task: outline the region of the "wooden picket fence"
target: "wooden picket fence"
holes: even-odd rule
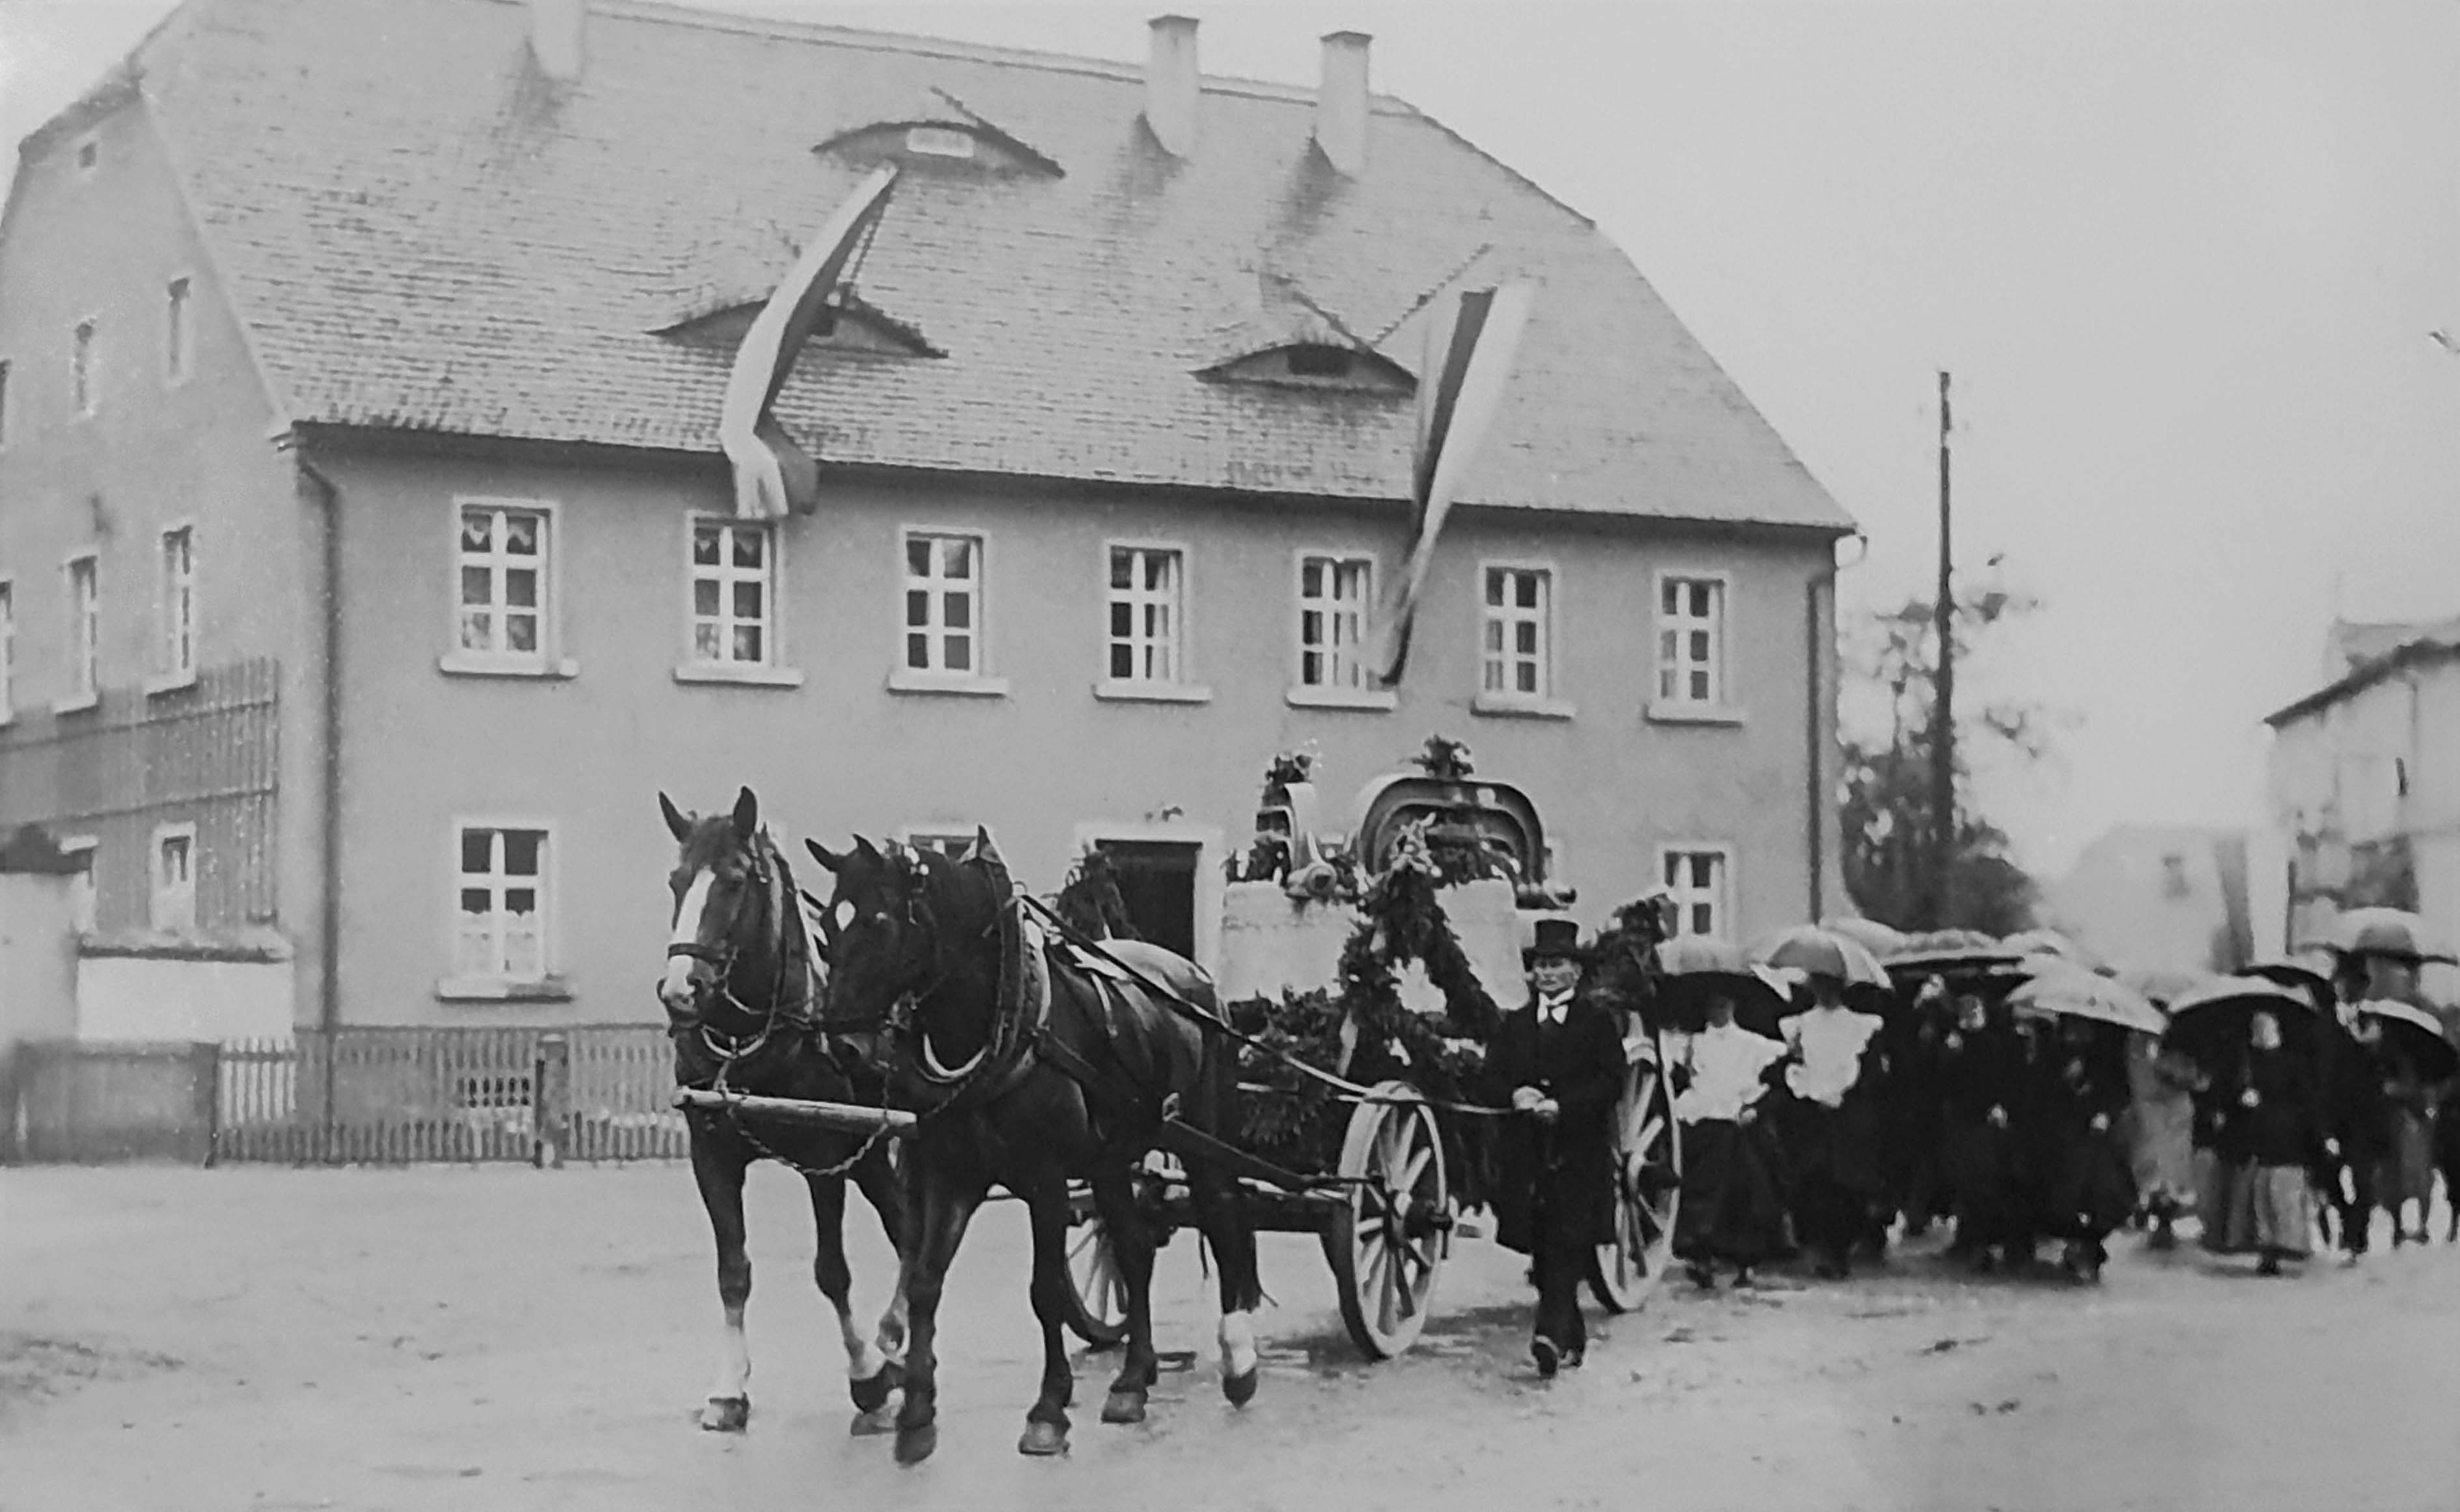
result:
[[[156,1046],[69,1043],[28,1047],[15,1075],[10,1118],[19,1159],[104,1160],[164,1155],[214,1162],[381,1163],[665,1160],[686,1158],[689,1145],[682,1116],[672,1108],[671,1053],[662,1029],[626,1024],[556,1030],[506,1028],[351,1028],[283,1038]]]

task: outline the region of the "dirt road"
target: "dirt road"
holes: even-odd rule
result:
[[[1012,1448],[1038,1373],[1021,1213],[1003,1203],[976,1222],[944,1308],[943,1437],[933,1461],[901,1471],[882,1438],[851,1439],[835,1326],[809,1280],[808,1213],[795,1181],[766,1168],[753,1178],[753,1425],[741,1438],[704,1435],[689,1422],[713,1359],[716,1310],[704,1222],[681,1167],[588,1170],[0,1170],[0,1506],[14,1512],[241,1508],[432,1509],[1160,1508],[1656,1506],[1670,1509],[2379,1508],[2451,1512],[2460,1497],[2460,1248],[2439,1245],[2274,1282],[2193,1253],[2144,1257],[2130,1239],[2101,1288],[1963,1280],[1918,1250],[1843,1287],[1773,1278],[1761,1292],[1700,1297],[1678,1284],[1640,1315],[1610,1323],[1583,1371],[1542,1384],[1529,1371],[1517,1259],[1483,1242],[1457,1250],[1425,1342],[1402,1361],[1368,1367],[1343,1338],[1312,1240],[1266,1236],[1266,1376],[1243,1412],[1223,1405],[1212,1358],[1210,1291],[1184,1237],[1164,1254],[1156,1284],[1162,1347],[1198,1351],[1195,1368],[1165,1374],[1149,1424],[1121,1430],[1095,1421],[1108,1356],[1081,1361],[1073,1450],[1063,1461],[1024,1461]],[[859,1305],[875,1311],[887,1293],[889,1253],[866,1209],[854,1216]]]

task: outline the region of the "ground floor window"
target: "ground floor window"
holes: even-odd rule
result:
[[[542,828],[462,824],[457,837],[458,868],[454,972],[467,979],[535,981],[547,975],[549,956],[544,909],[548,832]]]
[[[1661,853],[1662,878],[1677,907],[1677,933],[1728,937],[1731,926],[1728,888],[1729,852],[1726,847],[1686,846],[1665,848]]]

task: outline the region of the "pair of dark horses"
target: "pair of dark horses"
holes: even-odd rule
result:
[[[937,1315],[946,1275],[972,1216],[996,1183],[1025,1202],[1033,1232],[1031,1300],[1045,1338],[1044,1374],[1018,1448],[1034,1456],[1065,1450],[1074,1379],[1061,1335],[1071,1298],[1066,1251],[1071,1178],[1088,1180],[1124,1287],[1129,1336],[1101,1415],[1106,1422],[1141,1421],[1157,1371],[1148,1293],[1154,1255],[1164,1236],[1135,1198],[1134,1170],[1160,1138],[1164,1112],[1217,1138],[1235,1134],[1236,1062],[1230,1042],[1135,981],[1110,981],[1057,950],[1047,954],[1048,1006],[1003,976],[1004,948],[1029,932],[986,834],[961,858],[858,838],[843,855],[806,843],[835,882],[811,940],[793,876],[746,788],[730,813],[688,818],[661,794],[661,807],[679,846],[668,969],[660,987],[684,1084],[774,1097],[905,1108],[920,1118],[896,1161],[885,1140],[833,1130],[776,1126],[725,1110],[689,1112],[693,1168],[713,1226],[726,1327],[718,1376],[701,1418],[706,1428],[741,1429],[749,1415],[743,1310],[750,1288],[741,1200],[745,1172],[756,1158],[780,1158],[806,1175],[818,1231],[817,1282],[841,1321],[859,1433],[886,1430],[890,1392],[904,1391],[893,1420],[900,1461],[917,1462],[936,1447]],[[1223,1394],[1236,1404],[1252,1396],[1258,1375],[1252,1316],[1261,1300],[1254,1234],[1232,1178],[1191,1160],[1188,1178],[1198,1225],[1219,1266]],[[901,1261],[895,1300],[868,1340],[853,1323],[841,1224],[848,1180],[871,1202]],[[1211,980],[1191,962],[1153,946],[1120,940],[1107,948],[1139,974],[1207,1013],[1215,1009]]]

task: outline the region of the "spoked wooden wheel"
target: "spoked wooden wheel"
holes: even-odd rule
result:
[[[1602,1307],[1614,1313],[1642,1308],[1658,1286],[1670,1263],[1683,1173],[1679,1128],[1673,1115],[1671,1092],[1663,1074],[1662,1045],[1653,1032],[1641,1028],[1626,1044],[1629,1060],[1624,1090],[1616,1106],[1614,1130],[1616,1157],[1613,1240],[1598,1246],[1590,1274],[1591,1289]]]
[[[1353,1110],[1339,1165],[1346,1200],[1328,1222],[1322,1239],[1336,1282],[1343,1319],[1352,1338],[1371,1359],[1388,1359],[1409,1350],[1423,1328],[1440,1269],[1450,1248],[1452,1214],[1447,1169],[1435,1118],[1415,1087],[1390,1079],[1375,1088],[1378,1097],[1396,1100],[1363,1102]]]
[[[1126,1286],[1113,1254],[1106,1226],[1098,1215],[1091,1213],[1089,1197],[1073,1204],[1083,1216],[1070,1230],[1068,1241],[1069,1286],[1066,1323],[1084,1341],[1097,1349],[1116,1346],[1127,1337]]]

